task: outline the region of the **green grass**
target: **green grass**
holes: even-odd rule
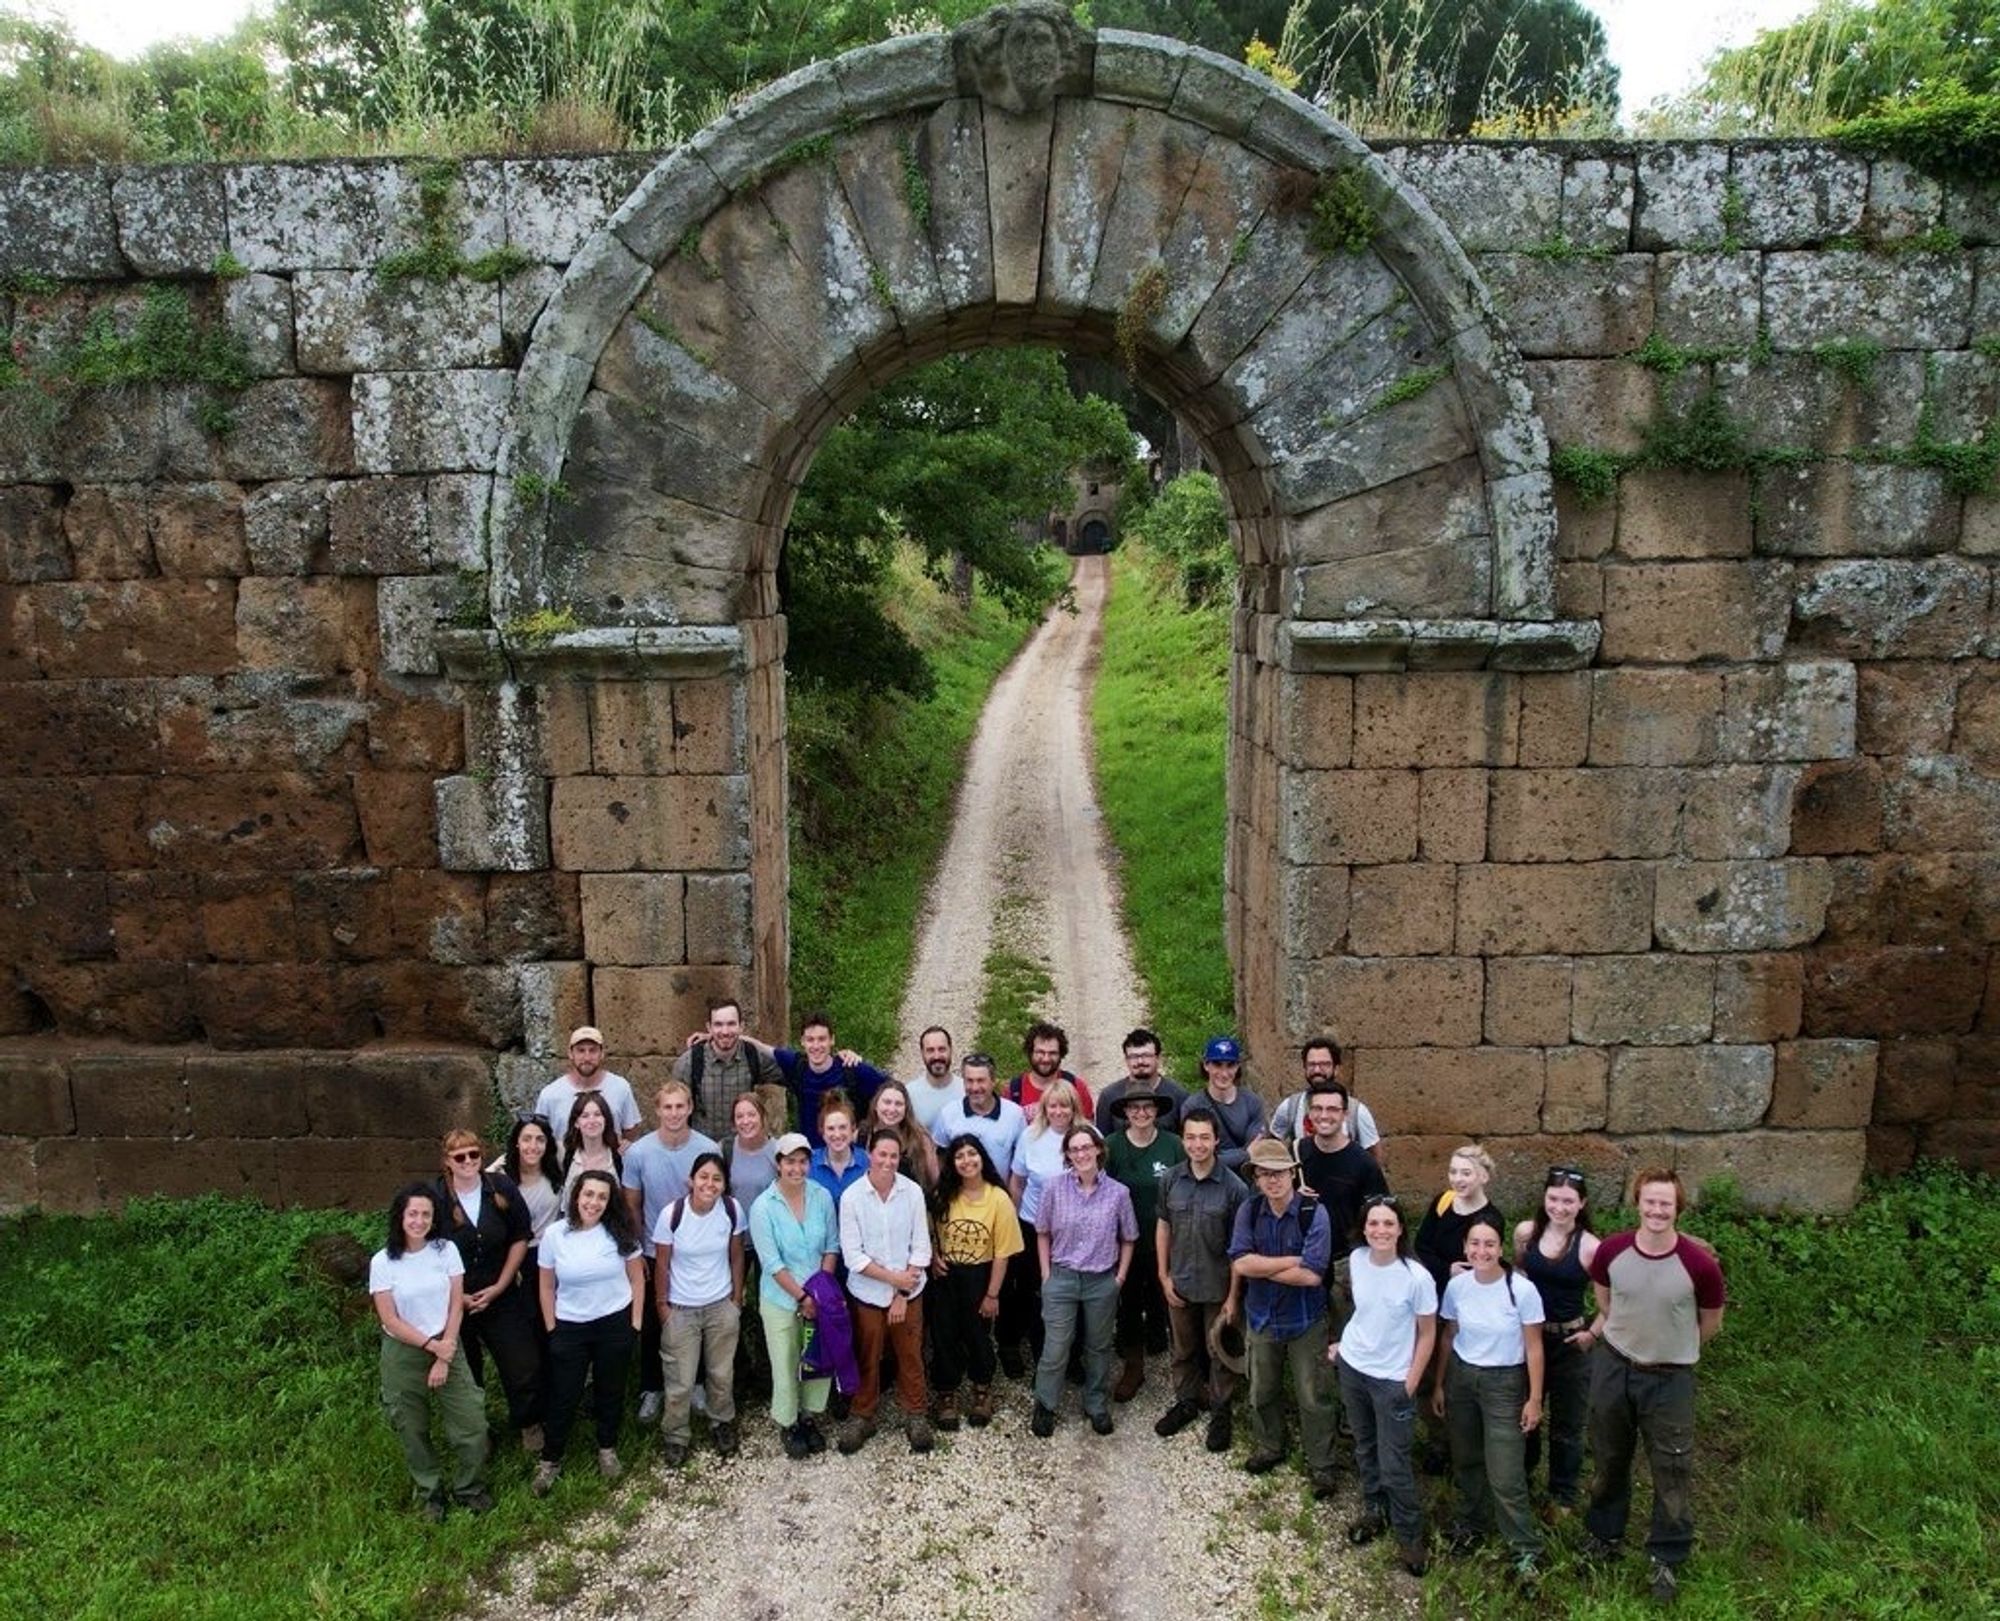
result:
[[[1748,1217],[1713,1196],[1688,1224],[1719,1251],[1731,1295],[1723,1332],[1704,1354],[1698,1408],[1697,1553],[1684,1572],[1680,1612],[1693,1617],[1982,1619],[2000,1612],[2000,1428],[1992,1420],[2000,1363],[2000,1182],[1932,1167],[1872,1190],[1852,1217],[1826,1220]],[[1554,1553],[1536,1613],[1609,1621],[1646,1615],[1643,1560],[1634,1552],[1610,1572],[1582,1571],[1565,1546]],[[1530,1613],[1508,1594],[1497,1561],[1440,1567],[1427,1595],[1430,1613],[1502,1616]],[[1642,1487],[1634,1525],[1642,1529],[1649,1499]]]
[[[1233,991],[1223,932],[1224,765],[1228,706],[1229,622],[1227,605],[1186,608],[1171,572],[1152,563],[1144,549],[1130,543],[1115,556],[1093,712],[1100,802],[1116,850],[1124,916],[1155,1025],[1163,1040],[1168,1071],[1184,1079],[1199,1072],[1197,1060],[1206,1037],[1233,1027]]]
[[[983,965],[984,983],[975,1038],[966,1051],[983,1051],[996,1056],[1004,1072],[1010,1071],[1028,1025],[1047,1015],[1042,1002],[1054,987],[1047,964],[1004,945],[996,945],[988,952]]]
[[[896,1047],[901,999],[908,979],[925,891],[950,832],[953,806],[975,724],[993,682],[1035,627],[981,594],[965,610],[906,560],[899,581],[898,615],[932,663],[936,690],[927,702],[894,695],[864,705],[860,728],[803,683],[789,695],[794,818],[791,858],[792,1004],[795,1015],[819,1006],[830,1012],[840,1042],[886,1063]],[[848,777],[837,789],[867,814],[815,817],[832,834],[810,843],[798,834],[803,796],[820,790],[809,778],[815,753],[836,752]]]
[[[0,1452],[0,1615],[161,1621],[435,1617],[455,1606],[471,1577],[494,1570],[503,1555],[564,1528],[606,1497],[580,1441],[566,1479],[545,1503],[528,1495],[526,1457],[514,1446],[498,1447],[490,1473],[498,1507],[483,1519],[454,1514],[444,1527],[426,1526],[412,1510],[409,1480],[376,1396],[377,1329],[365,1296],[342,1297],[300,1265],[303,1248],[315,1234],[346,1233],[378,1248],[380,1217],[289,1211],[211,1199],[135,1202],[121,1218],[24,1217],[0,1225],[0,1422],[18,1443]]]

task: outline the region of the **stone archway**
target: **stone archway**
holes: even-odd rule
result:
[[[1039,2],[992,12],[955,33],[897,40],[809,68],[760,94],[664,160],[576,262],[537,328],[516,388],[491,517],[493,631],[449,637],[448,667],[511,693],[577,681],[590,714],[584,755],[567,763],[507,756],[490,782],[465,785],[511,861],[581,871],[628,898],[634,881],[682,885],[691,930],[699,886],[727,952],[679,959],[737,964],[729,983],[770,1026],[785,1021],[786,917],[783,625],[774,574],[792,500],[823,433],[871,390],[907,368],[951,351],[1020,342],[1116,354],[1195,430],[1224,475],[1241,566],[1232,685],[1227,931],[1252,1058],[1313,1022],[1314,873],[1338,853],[1344,781],[1315,718],[1345,690],[1328,677],[1355,669],[1554,669],[1588,662],[1596,628],[1553,621],[1553,513],[1544,433],[1472,266],[1426,205],[1350,133],[1243,66],[1163,38],[1075,29],[1063,8]],[[631,945],[605,955],[586,877],[585,942],[600,1023],[687,1019],[695,978],[650,985]],[[556,778],[545,828],[511,785],[541,770]]]

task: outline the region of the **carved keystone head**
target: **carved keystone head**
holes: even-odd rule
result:
[[[1041,110],[1063,91],[1080,92],[1088,90],[1090,71],[1090,37],[1078,28],[1068,9],[1052,0],[1024,0],[1017,4],[997,7],[963,24],[952,35],[960,91],[977,94],[990,104],[1019,115]]]

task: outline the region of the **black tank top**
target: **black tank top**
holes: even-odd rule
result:
[[[1590,1279],[1579,1257],[1581,1233],[1579,1229],[1561,1256],[1553,1260],[1544,1255],[1538,1242],[1530,1243],[1520,1268],[1535,1285],[1542,1299],[1548,1322],[1571,1322],[1585,1315],[1585,1292]]]

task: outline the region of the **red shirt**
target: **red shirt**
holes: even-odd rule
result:
[[[1025,1112],[1031,1112],[1039,1100],[1044,1088],[1039,1078],[1030,1070],[1016,1076],[1006,1089],[1005,1096],[1018,1103]],[[1094,1110],[1092,1095],[1086,1083],[1081,1078],[1066,1070],[1061,1070],[1058,1076],[1073,1086],[1078,1098],[1078,1121],[1088,1122],[1093,1118]]]

